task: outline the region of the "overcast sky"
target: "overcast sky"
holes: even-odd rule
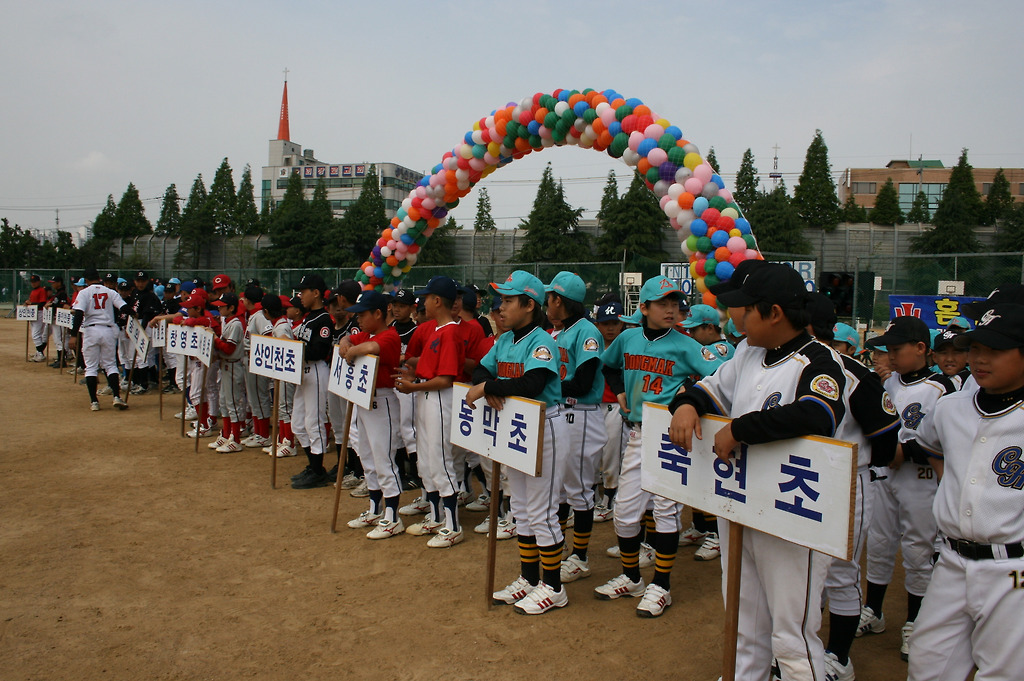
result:
[[[390,161],[426,172],[483,116],[513,100],[556,89],[611,89],[642,100],[705,151],[713,145],[730,188],[744,150],[750,147],[766,183],[777,144],[780,169],[792,189],[816,128],[822,129],[835,174],[849,167],[882,167],[891,159],[919,156],[953,165],[964,146],[974,167],[1024,167],[1024,128],[1021,124],[1024,6],[1019,0],[960,2],[941,0],[759,2],[575,2],[341,2],[156,2],[144,1],[42,2],[5,3],[0,46],[4,158],[0,175],[0,215],[29,229],[52,229],[58,207],[61,228],[71,230],[92,220],[111,193],[117,201],[130,181],[136,184],[155,223],[163,191],[173,182],[184,197],[198,172],[209,185],[222,158],[229,157],[236,185],[246,164],[252,165],[257,191],[270,140],[276,136],[284,68],[288,68],[291,138],[324,161],[335,163]],[[532,154],[484,179],[499,227],[512,227],[528,213],[543,166],[550,161],[572,204],[594,217],[609,169],[616,170],[623,193],[630,181],[626,165],[594,150],[565,147]],[[469,227],[475,214],[475,191],[452,215]]]

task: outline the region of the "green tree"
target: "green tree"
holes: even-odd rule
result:
[[[496,230],[496,224],[491,214],[492,209],[488,193],[486,188],[480,188],[478,195],[477,210],[473,226],[475,232],[492,232]]]
[[[708,153],[705,159],[706,161],[712,168],[716,174],[720,174],[719,165],[713,146],[709,148]]]
[[[597,216],[598,221],[602,224],[607,220],[612,219],[619,201],[619,197],[617,181],[617,177],[614,170],[610,170],[607,179],[603,192],[600,207]]]
[[[976,252],[980,250],[980,243],[974,233],[975,226],[979,224],[984,207],[974,182],[972,168],[967,161],[967,149],[963,149],[958,163],[952,170],[949,181],[939,202],[932,220],[933,228],[911,239],[911,250],[916,253],[931,254],[966,252]]]
[[[327,193],[327,187],[325,179],[321,177],[317,181],[314,189],[313,196],[308,205],[307,230],[308,238],[306,246],[312,257],[308,260],[306,266],[314,266],[333,265],[330,259],[330,241],[336,221],[333,212]],[[350,261],[341,264],[357,264]]]
[[[92,228],[92,233],[91,240],[95,240],[105,242],[109,245],[112,241],[120,236],[117,221],[117,205],[114,201],[112,195],[108,195],[106,203],[104,207],[94,220]]]
[[[1010,217],[1015,209],[1015,203],[1011,193],[1011,186],[1001,167],[994,177],[988,194],[985,198],[982,224],[989,225],[998,225]]]
[[[1024,251],[1024,204],[1017,204],[1002,222],[996,237],[996,251],[1011,252]]]
[[[212,221],[215,234],[229,236],[239,233],[234,221],[235,213],[236,192],[233,179],[233,174],[227,158],[225,157],[216,172],[207,197],[208,206],[207,213]]]
[[[746,213],[755,233],[758,247],[762,252],[806,254],[810,252],[810,245],[803,235],[803,224],[793,202],[788,195],[784,183],[780,183],[772,192],[763,192]]]
[[[864,223],[868,222],[868,215],[865,208],[856,203],[854,196],[850,193],[840,212],[840,221],[847,223]]]
[[[214,235],[214,225],[212,217],[209,212],[210,204],[201,172],[194,181],[187,201],[182,212],[180,224],[178,250],[174,261],[175,266],[186,266],[194,269],[200,266],[201,257]]]
[[[117,237],[123,239],[130,239],[152,233],[152,226],[147,217],[138,191],[133,182],[129,184],[117,206],[115,218]]]
[[[0,268],[6,269],[24,267],[34,264],[31,261],[39,245],[34,236],[16,224],[12,227],[7,218],[0,218]]]
[[[165,191],[162,202],[160,214],[155,230],[155,234],[159,236],[170,237],[178,236],[180,232],[181,215],[180,198],[176,189],[176,185],[172,183]]]
[[[634,172],[633,180],[627,192],[609,210],[610,216],[601,222],[601,232],[596,244],[599,258],[611,260],[621,260],[625,256],[629,258],[637,256],[662,262],[666,256],[661,247],[662,237],[668,222],[656,196],[647,187],[642,177]]]
[[[254,235],[260,233],[261,219],[255,203],[255,195],[250,166],[246,164],[238,189],[234,206],[234,223],[239,233],[243,235]]]
[[[759,195],[758,186],[758,171],[754,165],[754,157],[749,147],[744,153],[739,170],[736,175],[736,185],[732,197],[744,212],[757,201]]]
[[[517,262],[571,262],[580,260],[589,255],[589,239],[578,231],[578,221],[583,212],[583,208],[573,208],[565,201],[563,185],[555,183],[550,163],[544,169],[530,214],[520,223],[519,228],[526,231],[523,245],[513,258]]]
[[[359,196],[345,212],[336,231],[339,235],[337,244],[341,250],[340,255],[341,260],[339,266],[357,266],[366,260],[382,233],[389,225],[379,184],[379,179],[375,165],[371,165],[363,181],[362,188]]]
[[[828,157],[828,150],[821,131],[819,128],[807,150],[804,167],[794,191],[793,203],[800,217],[807,226],[830,231],[834,230],[838,224],[840,206],[836,192],[835,184],[831,175],[831,167]]]
[[[928,223],[930,220],[930,214],[927,196],[923,191],[919,191],[913,202],[910,210],[906,216],[906,222],[911,224],[916,223]]]
[[[455,248],[455,234],[461,229],[452,217],[448,217],[445,223],[437,227],[427,242],[420,250],[418,254],[416,264],[426,266],[456,265]]]
[[[879,191],[875,200],[875,207],[871,210],[870,217],[871,222],[875,224],[892,226],[904,223],[904,217],[899,205],[899,199],[897,191],[891,178],[887,178],[886,182]]]
[[[304,186],[300,173],[293,172],[289,177],[285,192],[280,204],[269,215],[268,232],[271,238],[272,245],[260,254],[266,266],[286,268],[295,268],[304,267],[310,255],[319,256],[316,252],[311,250],[307,244],[311,235],[307,233],[306,227],[309,216],[309,206],[304,195]]]

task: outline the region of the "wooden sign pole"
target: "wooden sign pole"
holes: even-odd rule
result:
[[[273,389],[274,401],[272,412],[271,452],[272,464],[271,483],[272,489],[276,489],[277,454],[279,431],[279,407],[282,397],[280,388],[281,384],[280,379],[274,379]]]
[[[131,363],[129,370],[127,385],[124,398],[125,403],[127,404],[131,393],[131,389],[133,385],[133,378],[135,367],[137,360],[138,351],[137,347],[133,347],[133,351]]]
[[[497,492],[501,489],[500,470],[500,464],[496,461],[492,461],[491,474],[491,492],[489,508],[489,523],[487,559],[486,601],[488,610],[493,609],[493,597],[495,582],[497,534],[498,528],[499,500],[500,494]]]
[[[31,362],[29,353],[30,345],[30,323],[26,322],[25,325],[26,332],[25,339],[25,362]]]
[[[200,397],[199,408],[197,411],[198,420],[196,426],[195,448],[195,452],[198,453],[198,449],[201,431],[203,426],[203,413],[206,402],[206,384],[208,371],[209,367],[203,365],[202,380],[200,392]]]
[[[354,417],[355,405],[350,402],[346,402],[346,409],[345,424],[341,449],[342,457],[339,461],[338,469],[335,484],[335,495],[331,525],[331,533],[335,533],[342,489],[342,482],[344,475],[344,456],[348,449],[351,422]]]
[[[162,349],[157,352],[157,368],[158,382],[157,386],[159,403],[159,417],[161,421],[163,417],[163,388],[162,384],[163,368],[163,351]]]
[[[729,555],[726,580],[726,615],[723,648],[723,681],[735,681],[739,609],[739,594],[741,586],[741,577],[743,546],[744,526],[734,522],[729,522]]]

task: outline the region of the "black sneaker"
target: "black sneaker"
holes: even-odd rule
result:
[[[307,475],[312,469],[308,464],[304,469],[290,478],[292,482],[294,482]]]
[[[315,471],[311,469],[308,476],[301,478],[292,483],[292,488],[297,489],[308,489],[324,487],[330,484],[330,479],[325,470]]]
[[[336,465],[327,472],[327,476],[333,481],[337,481],[338,465]]]
[[[422,481],[417,478],[411,478],[403,481],[402,485],[402,489],[408,491],[420,489],[422,488]]]

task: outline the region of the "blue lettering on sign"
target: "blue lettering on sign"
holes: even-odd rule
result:
[[[367,365],[363,364],[360,368],[360,374],[358,382],[357,391],[361,393],[366,393],[368,385],[368,375],[369,371]]]
[[[508,447],[524,454],[528,453],[525,444],[527,439],[526,430],[527,424],[522,413],[515,413],[512,418],[511,424],[512,428],[510,435],[510,440],[508,443]]]
[[[774,508],[819,522],[822,522],[822,513],[806,508],[803,503],[809,498],[812,502],[818,499],[821,493],[812,488],[809,483],[819,481],[819,473],[812,469],[810,459],[790,454],[789,464],[781,464],[781,473],[792,477],[788,480],[779,483],[779,491],[784,494],[797,491],[792,503],[776,499]]]
[[[739,452],[733,461],[726,462],[716,458],[714,462],[714,472],[719,479],[715,483],[715,494],[742,503],[746,503],[747,446],[741,443]],[[731,489],[726,487],[726,483],[732,483],[735,487]]]
[[[344,360],[339,360],[336,364],[332,373],[332,380],[336,383],[340,385],[341,384],[344,370],[345,362]]]
[[[484,434],[490,437],[492,446],[496,446],[497,426],[499,422],[498,412],[489,406],[485,405],[483,409],[482,421]]]
[[[691,465],[692,461],[687,450],[672,443],[667,433],[662,433],[659,447],[657,455],[661,462],[661,469],[680,474],[680,484],[684,486],[687,485],[687,479],[688,467]]]
[[[464,398],[461,402],[458,416],[460,433],[465,437],[469,437],[472,432],[473,411]]]

